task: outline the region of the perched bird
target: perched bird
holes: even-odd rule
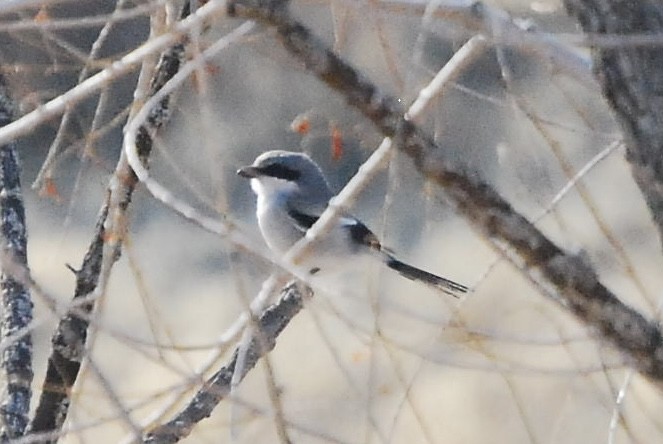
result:
[[[269,248],[277,254],[285,254],[319,218],[333,195],[325,177],[318,165],[307,154],[276,150],[264,153],[257,157],[252,165],[240,168],[236,174],[251,179],[251,186],[257,197],[257,218],[261,232]],[[357,219],[345,215],[338,218],[334,228],[316,244],[310,255],[308,271],[312,274],[321,274],[330,269],[351,265],[353,259],[366,255],[376,257],[406,278],[424,283],[453,296],[457,297],[469,289],[465,286],[407,264],[397,259],[392,253],[382,246],[376,235]]]

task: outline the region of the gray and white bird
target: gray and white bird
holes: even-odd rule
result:
[[[257,218],[261,232],[269,248],[276,254],[284,254],[297,242],[318,219],[326,207],[333,194],[321,169],[307,154],[277,150],[263,153],[251,165],[240,168],[236,174],[251,179],[251,188],[257,196]],[[345,215],[338,218],[335,227],[316,244],[307,265],[308,272],[316,275],[343,264],[347,266],[360,256],[372,256],[381,260],[389,267],[408,279],[424,283],[455,297],[469,290],[465,286],[407,264],[399,260],[379,242],[378,238],[360,221],[352,217]]]

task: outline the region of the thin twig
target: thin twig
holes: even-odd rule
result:
[[[357,195],[382,167],[388,158],[392,145],[390,138],[385,138],[380,146],[360,168],[358,172],[344,188],[330,203],[329,207],[303,240],[295,246],[287,255],[285,262],[289,264],[290,258],[300,258],[307,253],[307,248],[328,230],[339,213],[340,209],[349,206]],[[480,39],[471,39],[452,59],[449,66],[443,69],[423,92],[410,110],[409,117],[414,119],[420,116],[432,100],[439,97],[446,91],[448,86],[484,49]],[[164,426],[160,426],[146,438],[146,442],[174,442],[169,439],[178,439],[189,434],[194,424],[208,415],[198,415],[193,420],[188,418],[195,413],[185,410],[177,416],[185,419],[174,419]],[[258,328],[254,326],[250,336],[243,340],[236,350],[233,359],[233,371],[228,382],[230,391],[240,382],[255,363],[250,355],[254,348],[254,343],[257,337],[262,337]],[[185,216],[193,214],[196,218],[203,217],[182,204],[163,187],[148,176],[146,171],[141,171],[140,166],[136,165],[139,177],[144,181],[154,196]],[[210,220],[200,224],[211,226],[217,231],[221,224]],[[275,342],[276,336],[264,338],[269,343]],[[129,142],[133,138],[129,129],[126,137]],[[222,398],[218,398],[209,408],[213,408]],[[136,117],[136,121],[140,123],[140,112]],[[130,151],[130,142],[124,146]],[[164,88],[163,93],[165,93],[174,86],[170,88]],[[183,70],[179,75],[183,76],[187,73]],[[152,100],[159,100],[157,95]],[[149,102],[145,105],[149,110]],[[226,230],[220,234],[228,234]]]
[[[135,70],[145,59],[154,54],[165,50],[183,39],[187,32],[197,26],[222,14],[227,3],[223,0],[210,0],[203,6],[197,9],[196,13],[175,24],[170,31],[158,36],[127,54],[100,72],[88,78],[71,89],[23,116],[10,124],[0,129],[0,144],[4,144],[12,140],[30,133],[36,127],[64,112],[67,107],[71,107],[109,85],[109,83]]]
[[[240,352],[236,349],[229,363],[224,366],[211,377],[206,382],[187,406],[170,421],[153,429],[144,438],[143,443],[157,443],[161,444],[174,443],[187,436],[198,422],[209,416],[216,405],[230,393],[231,384]],[[265,310],[256,322],[257,329],[253,331],[247,347],[243,368],[241,374],[234,376],[242,380],[255,365],[259,359],[275,347],[277,337],[290,321],[302,308],[304,298],[310,290],[300,288],[296,283],[291,283],[282,290],[282,294],[278,302]]]
[[[201,375],[208,373],[213,367],[217,365],[223,355],[229,350],[231,346],[240,336],[250,321],[251,317],[258,317],[264,310],[268,303],[269,298],[280,288],[282,284],[279,280],[277,275],[274,274],[264,281],[262,287],[257,296],[253,299],[249,305],[249,310],[243,311],[230,327],[224,331],[214,345],[215,350],[196,370],[192,379],[192,383],[202,379]],[[170,392],[167,400],[162,403],[157,410],[153,411],[143,422],[145,428],[151,428],[176,406],[190,390],[190,386],[183,386],[180,390]],[[131,436],[128,436],[120,442],[128,444],[131,442]]]
[[[92,371],[103,391],[117,413],[117,417],[121,419],[124,423],[131,431],[136,442],[141,437],[141,431],[136,422],[131,417],[130,410],[122,401],[118,395],[117,391],[113,387],[111,383],[101,370],[96,362],[92,359],[88,358],[87,365]]]
[[[322,238],[333,227],[335,222],[343,210],[347,210],[357,198],[361,192],[386,163],[392,150],[393,144],[390,137],[386,137],[380,145],[360,167],[357,172],[337,195],[332,198],[324,212],[307,232],[306,236],[295,244],[286,255],[286,261],[294,261],[301,260],[311,249],[317,240]],[[427,86],[421,89],[417,97],[403,117],[407,121],[415,121],[421,118],[425,112],[435,100],[440,100],[448,90],[454,80],[458,78],[467,67],[483,53],[486,47],[485,40],[482,36],[475,36],[466,42],[437,73]]]
[[[439,100],[443,94],[449,88],[453,86],[453,82],[464,72],[465,68],[485,52],[487,45],[486,39],[481,35],[476,35],[469,39],[452,57],[436,75],[432,81],[425,87],[421,89],[417,98],[410,106],[409,110],[405,113],[405,119],[414,122],[434,103],[435,99]]]
[[[62,30],[68,30],[101,26],[109,23],[126,21],[150,14],[157,8],[162,6],[165,1],[152,1],[148,3],[125,9],[121,6],[110,14],[103,14],[66,19],[66,18],[61,19],[53,18],[45,21],[27,20],[17,22],[11,21],[4,21],[0,22],[0,32],[12,32],[38,29],[51,31]]]
[[[76,380],[83,360],[89,322],[88,318],[73,312],[62,318],[52,339],[53,350],[48,362],[47,372],[38,406],[30,425],[30,433],[50,433],[54,435],[60,430],[66,417],[70,401],[69,392]],[[100,279],[103,279],[102,271],[110,272],[110,267],[119,258],[125,215],[138,180],[125,159],[122,155],[110,183],[106,198],[99,214],[93,239],[84,258],[82,268],[78,270],[74,299],[85,298],[100,291]],[[163,54],[150,87],[151,93],[155,94],[178,70],[181,63],[184,49],[183,44],[177,43]],[[167,117],[168,99],[164,98],[151,112],[148,124],[151,130],[160,127]],[[152,148],[152,141],[144,126],[137,136],[141,161],[146,162]],[[78,309],[88,316],[93,310],[96,297],[81,305]],[[189,14],[186,5],[182,15]]]
[[[141,164],[137,137],[144,123],[149,119],[152,106],[173,92],[196,70],[196,66],[220,51],[225,49],[253,30],[256,25],[251,21],[247,21],[220,39],[211,46],[201,53],[199,57],[184,65],[181,71],[166,83],[162,89],[147,101],[126,126],[124,138],[124,154],[133,171],[154,198],[162,202],[185,218],[199,225],[210,232],[221,235],[238,248],[269,259],[274,263],[282,265],[282,261],[257,246],[248,236],[244,235],[234,223],[227,219],[220,220],[206,216],[183,200],[179,199],[167,188],[150,176],[149,171]]]
[[[499,8],[480,1],[439,1],[432,2],[428,0],[383,0],[380,4],[381,8],[386,11],[406,12],[420,16],[426,12],[426,8],[430,8],[430,16],[437,19],[457,24],[471,35],[482,34],[493,43],[514,48],[526,53],[530,53],[549,63],[554,73],[563,73],[587,87],[596,88],[596,81],[591,70],[591,61],[585,56],[571,47],[562,43],[558,37],[537,30],[524,20],[518,20]],[[503,32],[499,35],[492,35],[494,23],[498,23]],[[350,1],[349,5],[355,3]]]
[[[361,112],[387,137],[396,138],[398,148],[407,154],[421,173],[444,189],[446,197],[455,205],[458,212],[491,241],[508,245],[514,261],[523,264],[523,272],[549,290],[545,292],[582,322],[598,330],[606,340],[628,356],[635,369],[663,386],[663,337],[657,325],[644,318],[641,314],[624,304],[600,282],[597,274],[583,257],[566,253],[547,238],[523,216],[518,213],[488,184],[474,174],[466,174],[445,155],[445,150],[439,146],[422,130],[402,117],[404,113],[396,99],[377,89],[375,85],[362,74],[335,54],[303,25],[292,17],[281,4],[259,1],[229,1],[229,14],[257,20],[275,28],[285,48],[295,57],[304,63],[308,70],[333,89],[345,97],[346,101]]]
[[[42,187],[47,176],[50,177],[52,173],[52,169],[56,156],[60,154],[64,137],[69,126],[73,109],[68,107],[65,111],[62,117],[56,134],[49,148],[48,152],[32,185],[32,189],[38,190]],[[92,62],[96,59],[99,52],[107,38],[111,29],[116,23],[116,15],[120,13],[126,0],[119,0],[116,4],[115,9],[112,15],[107,21],[103,28],[99,32],[97,37],[92,45],[85,63],[78,76],[77,83],[80,83],[86,79],[92,67]],[[94,124],[98,122],[102,105],[105,101],[104,98],[107,94],[107,90],[103,90],[96,108],[90,133],[93,133],[98,127]],[[83,154],[83,158],[85,158],[86,153],[84,149]]]

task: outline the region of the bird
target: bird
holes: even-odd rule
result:
[[[300,239],[304,237],[323,212],[334,195],[321,169],[307,154],[281,150],[272,150],[259,155],[252,164],[238,169],[236,174],[250,180],[250,185],[257,198],[256,214],[261,233],[268,246],[275,254],[283,255]],[[382,245],[376,235],[361,221],[349,215],[342,215],[337,220],[334,227],[314,248],[308,273],[313,276],[342,264],[351,264],[353,259],[362,256],[372,256],[378,258],[388,267],[408,279],[422,283],[457,298],[469,290],[466,286],[408,264],[398,259],[393,252]]]

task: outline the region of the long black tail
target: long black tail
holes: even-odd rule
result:
[[[404,277],[414,281],[419,281],[432,286],[441,291],[454,297],[459,298],[461,294],[468,292],[468,287],[442,277],[433,274],[402,262],[392,256],[387,256],[386,265],[390,268],[396,271]]]

